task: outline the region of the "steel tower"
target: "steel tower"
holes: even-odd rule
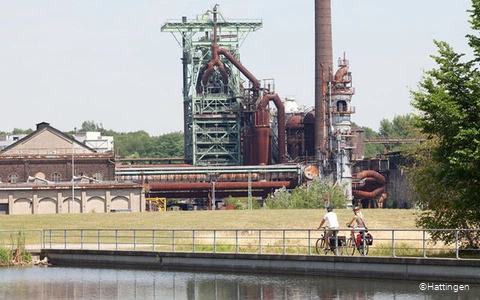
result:
[[[185,158],[187,162],[196,166],[209,166],[242,165],[242,141],[244,100],[248,87],[244,87],[245,82],[238,69],[232,64],[232,60],[218,55],[213,46],[223,49],[233,56],[236,60],[240,62],[240,47],[250,32],[256,31],[262,27],[262,22],[258,20],[246,21],[227,21],[217,10],[217,4],[213,9],[199,15],[193,20],[189,20],[184,16],[181,21],[166,21],[161,28],[161,32],[170,32],[182,48],[184,123],[184,140]]]
[[[351,126],[351,115],[355,113],[355,107],[351,105],[352,96],[356,93],[352,83],[352,76],[349,70],[349,63],[344,54],[344,58],[338,60],[338,69],[331,81],[327,82],[327,99],[329,135],[330,167],[334,175],[334,180],[342,189],[350,201],[352,198],[352,152],[354,148],[353,140],[354,136]]]

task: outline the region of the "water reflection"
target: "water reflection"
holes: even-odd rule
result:
[[[284,276],[206,273],[106,269],[49,267],[51,268],[8,268],[0,269],[0,299],[172,299],[176,300],[225,299],[295,299],[413,299],[476,299],[480,292],[480,286],[469,284],[470,290],[456,293],[452,291],[434,291],[424,292],[419,289],[420,282],[412,281],[367,280],[347,278],[331,278],[311,276]]]

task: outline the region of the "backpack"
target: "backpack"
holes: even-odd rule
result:
[[[370,233],[366,233],[364,234],[365,238],[365,244],[368,245],[372,245],[373,243],[373,237]],[[357,245],[363,245],[363,235],[360,233],[359,233],[356,238],[356,241]]]

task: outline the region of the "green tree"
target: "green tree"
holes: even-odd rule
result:
[[[156,137],[152,137],[151,142],[148,149],[147,149],[150,154],[155,156],[151,157],[183,157],[184,150],[184,146],[183,133],[179,132],[172,132],[174,133],[169,133]]]
[[[405,115],[398,115],[394,117],[392,121],[385,119],[381,119],[378,133],[369,127],[361,127],[364,131],[365,139],[369,140],[380,139],[422,139],[424,138],[421,132],[415,125],[415,117],[411,114],[407,114]],[[392,144],[366,143],[364,147],[364,153],[365,157],[374,157],[386,151],[401,151],[412,147],[411,144],[402,144],[404,143]]]
[[[421,136],[421,134],[415,126],[414,121],[414,116],[411,114],[407,114],[403,116],[399,115],[395,116],[391,122],[387,119],[383,119],[380,121],[379,136],[382,138],[400,138],[404,139],[411,138],[417,138]]]
[[[446,42],[434,41],[438,49],[438,55],[432,56],[438,67],[426,72],[419,85],[418,91],[412,91],[412,104],[420,113],[418,117],[418,126],[436,143],[431,143],[431,148],[427,155],[423,152],[418,154],[417,161],[423,161],[423,166],[429,166],[420,169],[426,181],[412,181],[418,196],[424,207],[430,209],[419,216],[417,224],[422,227],[431,228],[480,228],[480,211],[478,207],[480,200],[480,194],[478,190],[480,177],[480,108],[480,73],[477,66],[480,61],[480,38],[478,34],[480,27],[480,0],[472,0],[471,21],[471,27],[477,35],[466,35],[473,52],[473,59],[465,60],[464,54],[458,54]],[[463,232],[468,247],[479,247],[480,235],[472,232]],[[433,236],[435,240],[453,241],[453,234],[447,233],[438,233]],[[435,191],[418,186],[427,182],[437,182]]]
[[[24,129],[14,128],[12,132],[12,134],[29,134],[33,132],[33,130],[31,129]]]
[[[147,157],[151,154],[147,150],[150,146],[151,139],[148,133],[142,130],[140,131],[133,132],[114,134],[115,153],[121,157]]]
[[[105,130],[102,124],[98,124],[93,121],[84,121],[80,129],[81,132],[101,132],[103,135],[103,133]]]
[[[384,146],[380,144],[368,143],[367,142],[364,146],[364,156],[367,157],[374,157],[378,155],[376,154],[383,153],[384,149]],[[365,138],[366,139],[374,139],[379,138],[379,134],[375,131],[372,129],[368,127],[360,127],[364,130]]]
[[[79,131],[82,132],[95,131],[100,133],[105,136],[113,136],[114,140],[116,155],[123,158],[154,158],[183,157],[184,153],[183,145],[184,141],[182,132],[175,132],[157,136],[150,136],[145,130],[140,130],[135,132],[121,133],[111,130],[106,130],[101,123],[97,123],[93,121],[84,121]]]

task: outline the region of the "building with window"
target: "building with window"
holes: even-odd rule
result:
[[[145,203],[141,184],[125,182],[121,183],[115,182],[115,165],[113,147],[113,140],[98,144],[103,147],[102,151],[97,150],[54,128],[47,122],[38,123],[35,131],[17,140],[0,151],[0,214],[70,213],[108,212],[113,211],[144,211]]]
[[[18,140],[9,146],[0,151],[0,180],[4,183],[21,183],[28,182],[30,178],[55,182],[70,181],[76,177],[86,177],[101,181],[107,181],[114,180],[115,167],[114,156],[113,152],[100,152],[82,143],[70,136],[50,126],[47,122],[38,123],[36,131]]]

